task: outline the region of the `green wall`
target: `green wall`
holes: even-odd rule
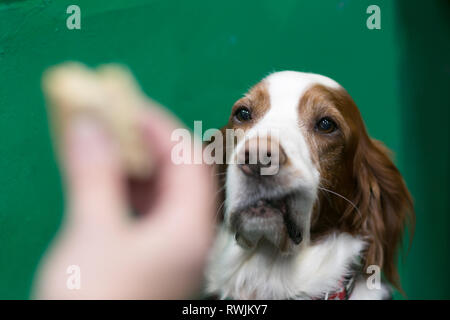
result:
[[[396,162],[403,173],[414,197],[417,210],[417,228],[411,250],[401,263],[401,275],[404,288],[409,298],[450,298],[449,211],[449,149],[450,67],[449,62],[450,10],[448,1],[335,0],[323,1],[278,0],[238,1],[96,0],[0,0],[0,299],[27,298],[34,271],[39,259],[59,225],[63,208],[63,198],[60,179],[52,152],[40,84],[41,73],[48,66],[67,60],[78,60],[91,65],[114,61],[127,64],[135,73],[145,91],[171,109],[191,127],[194,120],[203,120],[203,128],[218,127],[225,123],[232,103],[253,84],[270,72],[287,69],[320,73],[330,76],[347,88],[359,106],[372,136],[384,141],[396,153]],[[382,30],[367,30],[365,9],[373,3],[381,7]],[[66,7],[77,3],[81,8],[81,30],[67,30],[66,25]]]

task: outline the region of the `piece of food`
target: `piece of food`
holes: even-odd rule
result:
[[[60,145],[62,135],[71,121],[78,117],[90,117],[104,127],[117,143],[124,168],[127,174],[135,178],[146,178],[151,172],[153,163],[146,146],[139,124],[140,117],[146,105],[152,102],[141,92],[129,70],[117,65],[109,65],[101,66],[96,70],[92,70],[79,63],[66,63],[59,66],[53,67],[45,72],[43,78],[43,87],[57,144]]]

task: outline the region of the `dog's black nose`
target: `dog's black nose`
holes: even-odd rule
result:
[[[279,169],[286,163],[287,159],[286,155],[280,144],[269,137],[260,137],[247,140],[243,149],[238,155],[238,164],[243,173],[247,175],[257,177],[255,176],[272,175],[278,173]]]

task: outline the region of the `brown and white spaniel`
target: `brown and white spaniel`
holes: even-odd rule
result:
[[[407,220],[414,222],[412,200],[401,175],[389,157],[387,148],[369,137],[357,106],[344,88],[330,78],[316,74],[285,71],[271,74],[256,85],[242,98],[235,103],[226,129],[241,129],[244,133],[226,157],[228,165],[223,165],[218,175],[225,187],[223,217],[207,271],[207,291],[221,298],[246,299],[383,299],[390,297],[390,285],[400,287],[396,264],[396,253]],[[373,280],[369,286],[366,278],[377,271],[377,266],[385,274],[380,286]],[[266,154],[272,161],[264,162],[260,155],[253,164],[249,159],[251,153]],[[262,170],[276,162],[277,168],[273,174],[262,174]],[[265,138],[271,143],[261,143],[261,132],[265,132]],[[229,161],[240,157],[244,162]]]

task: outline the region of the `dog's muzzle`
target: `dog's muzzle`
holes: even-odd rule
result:
[[[254,203],[244,208],[235,211],[231,214],[230,223],[232,229],[235,233],[236,241],[242,246],[246,248],[253,248],[261,241],[266,241],[277,247],[283,252],[288,252],[292,247],[302,243],[302,232],[301,227],[292,216],[293,212],[293,205],[292,194],[278,199],[259,199]]]

